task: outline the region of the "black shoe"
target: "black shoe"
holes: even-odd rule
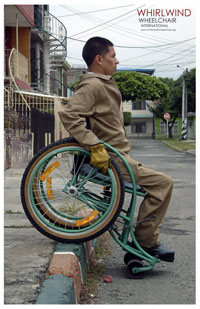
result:
[[[167,248],[160,244],[156,246],[151,248],[142,247],[144,251],[145,251],[150,255],[159,258],[161,260],[168,262],[174,262],[175,252],[170,249]]]

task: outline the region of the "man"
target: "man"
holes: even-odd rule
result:
[[[117,60],[113,44],[107,39],[99,37],[93,37],[87,41],[83,49],[82,56],[88,67],[88,74],[81,75],[81,80],[74,94],[68,101],[63,110],[58,113],[65,128],[83,147],[91,152],[91,159],[90,163],[94,166],[99,168],[104,173],[106,173],[109,165],[109,156],[104,146],[99,140],[102,140],[114,147],[123,155],[130,165],[133,171],[135,177],[136,183],[144,187],[147,194],[140,207],[135,231],[135,235],[138,242],[150,255],[156,256],[162,260],[173,262],[175,252],[158,243],[159,233],[159,229],[167,210],[171,197],[173,184],[172,179],[168,176],[145,167],[141,163],[131,159],[129,155],[130,145],[125,135],[123,124],[122,101],[121,95],[112,77],[113,74],[116,70],[119,61]],[[123,177],[125,181],[130,181],[130,177],[127,170],[118,157],[114,156],[120,168]],[[86,121],[88,117],[90,126],[88,127]]]

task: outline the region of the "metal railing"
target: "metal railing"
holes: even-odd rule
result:
[[[73,93],[72,90],[54,76],[52,74],[48,74],[35,67],[32,63],[31,65],[32,70],[32,74],[35,74],[35,79],[34,77],[35,82],[31,82],[31,86],[38,90],[39,91],[43,92],[44,85],[44,81],[45,77],[49,77],[50,85],[50,91],[52,94],[56,94],[60,96],[66,97],[70,97]],[[28,83],[28,59],[25,57],[15,49],[14,48],[10,62],[10,67],[12,75],[27,83]],[[12,49],[6,49],[5,51],[4,68],[4,76],[6,77],[10,77],[9,66],[9,57],[11,54]],[[17,59],[17,53],[19,58]],[[23,65],[23,64],[25,60],[25,65]]]
[[[60,56],[64,59],[67,55],[67,31],[63,23],[58,20],[57,18],[47,11],[40,7],[35,7],[35,20],[36,28],[43,32],[44,32],[50,36],[51,36],[51,43],[50,48],[51,46],[50,53],[54,56],[61,57]]]
[[[7,87],[5,88],[4,89],[4,107],[9,109],[22,115],[23,116],[27,116],[32,108],[37,109],[42,112],[44,113],[44,112],[53,114],[54,112],[54,96],[52,95],[47,95],[26,91],[22,91],[14,90],[8,87]],[[28,104],[27,103],[26,105],[22,99],[21,94],[23,94],[23,96]],[[30,109],[28,107],[29,105]]]

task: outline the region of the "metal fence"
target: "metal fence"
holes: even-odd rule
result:
[[[33,150],[34,154],[40,150],[44,146],[54,141],[54,96],[42,95],[37,93],[21,91],[15,90],[11,88],[4,88],[4,129],[12,129],[13,135],[14,140],[26,141],[30,133],[34,133],[34,145]]]

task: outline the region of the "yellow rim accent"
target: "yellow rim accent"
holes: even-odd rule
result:
[[[97,216],[99,212],[97,210],[93,210],[91,214],[84,218],[76,221],[76,226],[81,226],[87,223],[92,220]]]
[[[47,177],[46,181],[47,193],[48,196],[50,201],[51,200],[54,199],[52,188],[52,177]]]
[[[53,164],[48,167],[40,177],[40,180],[43,181],[47,178],[50,173],[56,168],[60,166],[60,163],[57,161],[56,160]]]

